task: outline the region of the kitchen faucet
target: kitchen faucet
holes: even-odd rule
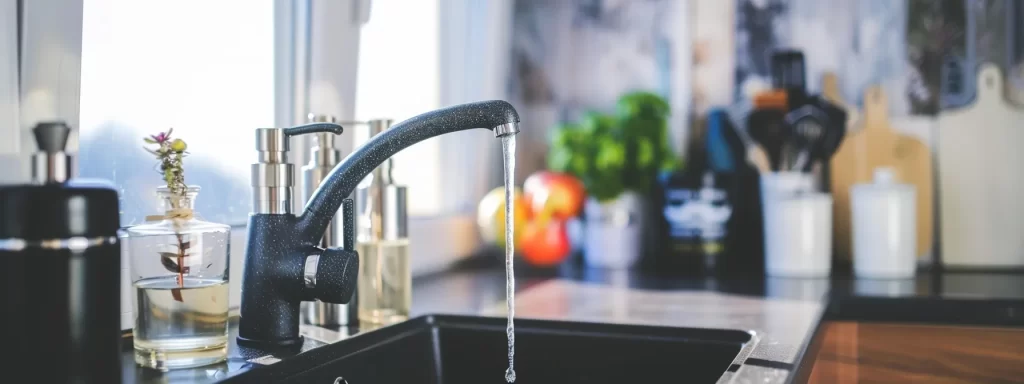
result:
[[[508,102],[495,100],[458,105],[425,113],[397,124],[371,139],[339,163],[325,178],[298,216],[291,212],[294,183],[294,165],[288,162],[288,136],[317,132],[342,133],[342,126],[331,123],[317,123],[291,128],[261,128],[256,130],[258,162],[252,166],[253,212],[249,217],[247,246],[244,263],[238,344],[245,347],[268,349],[286,348],[301,345],[302,339],[299,333],[299,310],[301,302],[317,299],[324,302],[344,304],[349,301],[355,288],[358,271],[358,255],[354,249],[353,202],[349,197],[362,179],[397,152],[414,144],[442,134],[477,128],[492,129],[497,138],[518,133],[519,115]],[[323,249],[317,246],[327,227],[343,203],[343,247]]]

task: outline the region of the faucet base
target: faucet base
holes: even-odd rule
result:
[[[287,350],[301,347],[305,339],[301,336],[296,338],[281,340],[271,340],[251,339],[245,338],[241,336],[237,336],[236,340],[238,345],[242,347],[251,348],[261,350]]]

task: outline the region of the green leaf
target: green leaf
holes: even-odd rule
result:
[[[625,148],[623,147],[622,143],[611,138],[606,137],[601,139],[595,161],[595,166],[598,171],[610,171],[623,169],[626,162]]]
[[[617,107],[617,112],[622,118],[651,117],[664,118],[668,116],[670,112],[670,107],[665,99],[655,93],[644,91],[638,91],[625,94],[618,100]]]
[[[643,169],[651,168],[655,165],[654,161],[656,156],[654,145],[648,140],[642,140],[637,141],[636,154],[636,159],[637,167]]]
[[[617,126],[617,120],[615,116],[593,112],[589,112],[584,117],[580,125],[582,134],[593,136],[601,136],[612,133],[613,129]]]
[[[547,160],[549,169],[559,172],[573,173],[570,170],[570,164],[573,157],[571,152],[568,148],[556,146],[553,146],[549,152]]]
[[[573,156],[569,163],[569,167],[568,169],[570,173],[579,178],[584,176],[588,174],[591,168],[590,163],[586,157],[582,155],[576,155],[578,156]]]

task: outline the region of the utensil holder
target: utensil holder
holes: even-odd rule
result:
[[[763,174],[761,180],[761,194],[764,222],[764,248],[766,273],[771,276],[786,277],[825,277],[831,273],[832,221],[832,200],[831,195],[813,191],[813,180],[808,174],[790,172]]]

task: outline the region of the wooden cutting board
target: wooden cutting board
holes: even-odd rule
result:
[[[933,234],[933,167],[930,149],[918,139],[895,131],[890,125],[887,107],[887,98],[880,86],[872,86],[865,93],[863,110],[859,117],[861,128],[849,134],[831,160],[831,189],[834,198],[833,231],[837,259],[851,260],[852,250],[850,188],[855,184],[872,182],[874,169],[885,166],[893,168],[896,178],[900,182],[914,185],[916,189],[917,239],[917,255],[921,256],[927,254],[932,244]]]
[[[855,105],[849,103],[842,97],[839,84],[838,76],[832,72],[825,72],[822,76],[822,97],[845,110],[847,114],[847,133],[851,132],[853,128],[858,126],[859,111]]]
[[[1024,187],[1024,154],[1021,150],[1021,144],[1024,140],[1024,109],[1013,106],[1004,99],[1002,75],[997,67],[987,64],[982,66],[978,74],[976,98],[972,105],[943,113],[939,116],[938,149],[937,153],[941,220],[940,242],[943,265],[950,266],[985,267],[1024,267],[1024,203],[1021,198]]]

